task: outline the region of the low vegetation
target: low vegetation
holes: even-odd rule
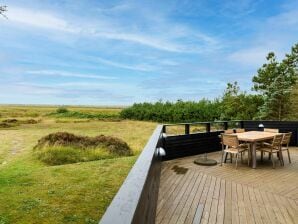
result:
[[[27,119],[23,120],[25,119],[20,120],[16,119],[5,119],[0,122],[0,128],[9,128],[18,126],[22,124],[36,124],[40,122],[40,120],[31,119]]]
[[[37,144],[34,148],[35,152],[40,160],[50,165],[59,165],[72,163],[79,162],[83,162],[111,158],[116,158],[122,156],[132,156],[132,151],[126,142],[120,139],[119,138],[101,135],[94,137],[76,135],[66,132],[56,132],[48,135],[40,139]]]
[[[112,113],[102,112],[92,113],[77,111],[72,111],[64,107],[60,107],[54,112],[52,112],[47,115],[52,116],[58,118],[68,118],[87,119],[108,120],[111,121],[118,121],[120,120],[120,116],[119,113]]]
[[[60,111],[61,112],[59,108],[65,108],[67,112],[68,111],[78,112],[86,114],[98,114],[115,115],[119,114],[122,109],[123,108],[117,107],[90,107],[84,106],[86,107],[80,106],[82,107],[76,106],[62,106],[64,107],[56,106],[34,106],[14,105],[0,105],[0,118],[2,119],[6,119],[15,118],[20,119],[27,118],[25,119],[31,118],[35,119],[44,117],[47,118],[56,117],[54,116],[49,116],[49,114],[54,114]]]

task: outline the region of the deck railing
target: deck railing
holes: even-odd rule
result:
[[[218,136],[224,130],[230,128],[244,128],[247,130],[260,130],[259,125],[261,124],[267,128],[277,128],[281,132],[292,132],[291,146],[298,146],[298,121],[218,121],[216,122],[200,122],[172,124],[158,125],[127,177],[102,218],[100,222],[102,224],[119,223],[123,224],[138,223],[146,224],[155,222],[156,209],[161,171],[161,163],[162,159],[170,159],[220,150],[220,140]],[[184,126],[183,133],[173,135],[168,132],[168,128],[174,126]],[[206,128],[203,130],[195,130],[191,128],[197,125],[202,125]],[[166,156],[162,157],[159,150],[162,146],[165,150]],[[216,128],[212,129],[215,124]],[[218,126],[219,123],[223,126]]]
[[[159,185],[161,165],[160,147],[162,146],[162,133],[163,127],[162,125],[158,125],[127,177],[102,218],[100,222],[102,224],[124,224],[137,223],[135,224],[144,223],[154,223]]]

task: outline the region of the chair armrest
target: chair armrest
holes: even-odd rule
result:
[[[265,146],[271,147],[271,144],[266,142],[262,142],[262,145]]]

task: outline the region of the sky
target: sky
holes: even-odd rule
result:
[[[204,98],[213,99],[222,95],[227,83],[237,81],[241,89],[250,92],[252,84],[251,79],[266,60],[266,55],[271,51],[275,52],[280,61],[296,42],[298,42],[298,1],[268,0],[161,0],[92,0],[45,0],[41,1],[27,0],[14,0],[0,1],[0,5],[7,5],[6,19],[0,17],[0,103],[6,104],[115,105],[130,105],[135,102],[174,101],[179,99],[196,101]]]

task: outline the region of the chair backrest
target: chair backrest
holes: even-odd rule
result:
[[[289,143],[291,138],[292,134],[290,131],[289,133],[285,133],[283,136],[282,143],[280,144],[284,145],[287,145],[287,147]]]
[[[277,148],[279,148],[281,144],[283,137],[282,133],[281,135],[275,135],[275,136],[272,142],[272,147]]]
[[[236,129],[236,133],[241,133],[245,132],[245,129]]]
[[[278,129],[264,128],[264,132],[278,133],[279,133],[279,129]]]
[[[234,130],[232,129],[226,129],[228,130],[224,130],[225,135],[226,134],[230,134],[234,133]]]
[[[222,134],[221,133],[222,139],[223,146],[224,145],[231,147],[236,148],[240,145],[239,144],[238,137],[236,135]]]

